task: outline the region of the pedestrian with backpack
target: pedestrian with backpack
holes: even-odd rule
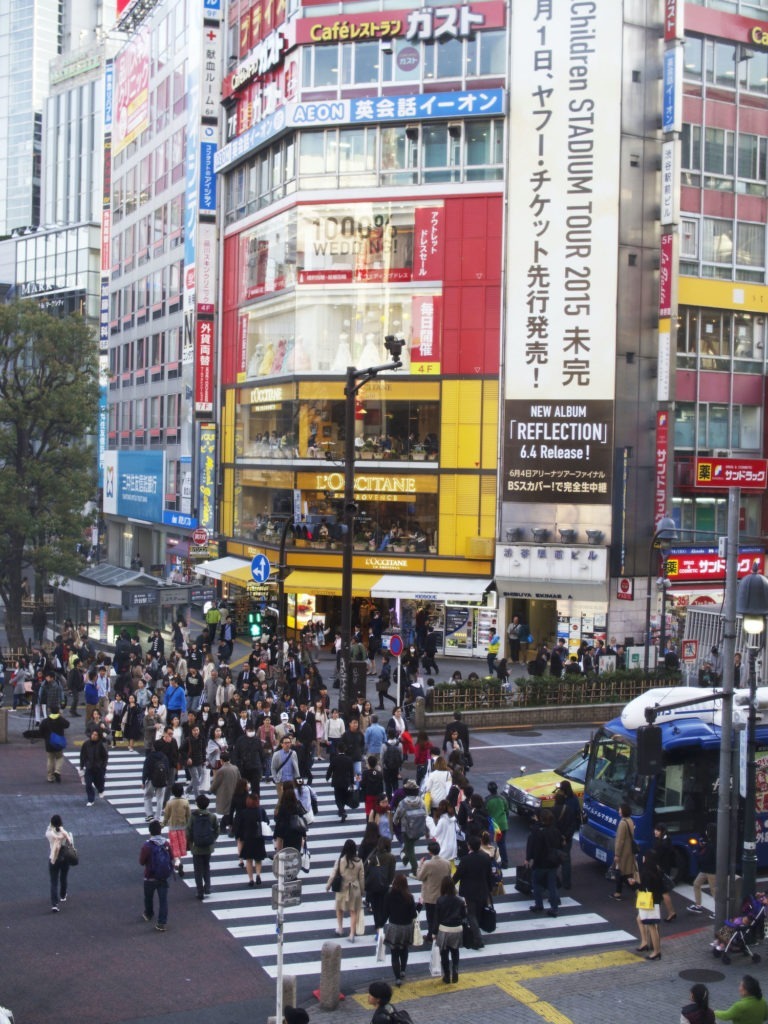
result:
[[[415,852],[415,845],[416,841],[427,836],[427,814],[425,805],[419,793],[419,789],[414,780],[408,780],[403,787],[405,795],[398,805],[393,820],[395,827],[400,826],[403,844],[403,851],[401,857],[403,864],[410,864],[412,876],[416,877],[418,868]]]
[[[154,929],[163,933],[166,929],[168,914],[168,882],[173,870],[171,850],[168,841],[161,836],[162,828],[160,820],[153,820],[149,825],[150,837],[142,845],[139,856],[139,862],[144,868],[144,912],[142,916],[144,921],[151,922],[154,916],[154,894],[158,894],[158,919]]]
[[[167,755],[157,746],[162,742],[158,740],[147,752],[142,769],[142,777],[141,781],[144,791],[145,821],[162,820],[166,789],[171,783],[171,773]]]
[[[199,794],[196,800],[196,808],[192,811],[190,821],[187,827],[187,842],[192,854],[195,881],[197,890],[197,900],[202,900],[211,893],[210,860],[219,832],[218,821],[215,813],[209,812],[209,797],[205,794]]]
[[[383,769],[385,789],[388,800],[392,800],[393,791],[398,788],[403,760],[402,747],[395,728],[392,726],[387,729],[387,741],[381,749],[381,764]]]

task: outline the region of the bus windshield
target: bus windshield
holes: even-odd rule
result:
[[[593,739],[585,789],[585,794],[614,809],[625,803],[629,805],[633,815],[642,814],[645,809],[650,778],[637,774],[636,748],[628,739],[601,728]]]

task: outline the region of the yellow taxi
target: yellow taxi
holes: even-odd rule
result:
[[[574,794],[583,802],[584,783],[588,762],[588,752],[585,746],[567,759],[557,768],[522,775],[508,780],[504,793],[510,809],[521,815],[530,816],[536,814],[542,809],[552,808],[554,804],[554,795],[561,781],[565,779],[570,781]]]

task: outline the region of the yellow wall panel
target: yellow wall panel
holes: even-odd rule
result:
[[[235,389],[230,389],[225,392],[225,399],[222,411],[221,454],[221,461],[225,463],[232,463],[234,460],[234,435],[235,415],[236,393]]]
[[[479,423],[465,422],[460,425],[458,440],[458,468],[479,468],[481,454],[480,449],[481,428]]]
[[[747,311],[764,312],[768,311],[768,287],[752,283],[720,281],[709,279],[692,278],[681,276],[678,283],[678,301],[680,305],[693,305]]]
[[[234,470],[225,467],[223,475],[222,493],[219,511],[219,532],[225,536],[231,537],[234,533],[233,498],[234,494]]]

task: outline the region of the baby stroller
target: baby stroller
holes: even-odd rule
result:
[[[742,905],[741,914],[726,920],[713,947],[713,955],[727,965],[731,963],[731,953],[740,953],[751,958],[753,963],[759,963],[762,957],[751,948],[762,940],[766,925],[766,909],[768,898],[764,892],[747,898]]]

